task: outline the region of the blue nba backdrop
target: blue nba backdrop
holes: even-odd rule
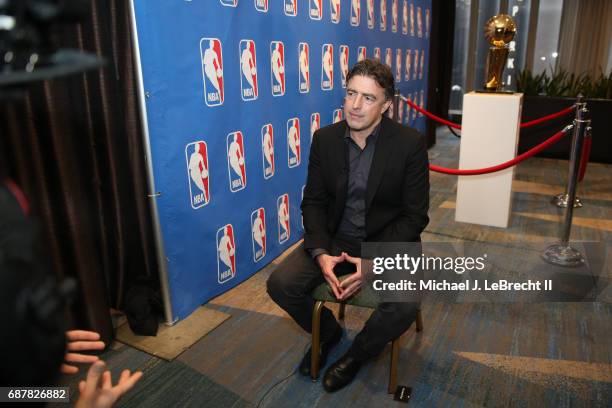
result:
[[[343,120],[342,105],[348,69],[361,58],[379,58],[392,68],[398,89],[418,105],[424,106],[426,99],[431,0],[143,0],[133,0],[135,21],[143,82],[146,120],[151,153],[152,175],[157,193],[157,209],[166,263],[172,320],[183,319],[203,303],[235,286],[263,267],[303,236],[300,206],[306,176],[311,139],[315,129]],[[399,112],[402,123],[425,132],[424,118],[402,103]]]

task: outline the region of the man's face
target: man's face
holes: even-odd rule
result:
[[[390,105],[392,101],[386,99],[384,89],[372,78],[366,76],[354,75],[347,84],[346,94],[344,104],[344,114],[348,125],[351,130],[371,132],[380,121],[383,113]]]

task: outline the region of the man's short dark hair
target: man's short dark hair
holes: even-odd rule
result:
[[[369,77],[375,80],[385,91],[385,96],[387,100],[392,99],[395,92],[395,88],[393,74],[389,67],[376,59],[364,59],[364,60],[357,62],[350,70],[347,75],[346,82],[348,83],[351,78],[357,75]]]

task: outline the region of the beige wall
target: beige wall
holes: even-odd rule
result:
[[[603,70],[610,70],[612,34],[612,0],[565,0],[563,14],[561,20],[558,67],[578,74],[584,72],[598,74]]]

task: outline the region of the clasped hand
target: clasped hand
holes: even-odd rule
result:
[[[347,253],[343,252],[338,256],[333,256],[326,254],[319,255],[316,259],[325,279],[329,285],[335,297],[339,300],[346,300],[358,291],[361,287],[363,279],[361,264],[361,258],[349,256]],[[356,268],[356,271],[348,276],[340,282],[334,272],[334,267],[343,262],[348,262],[354,264]]]

